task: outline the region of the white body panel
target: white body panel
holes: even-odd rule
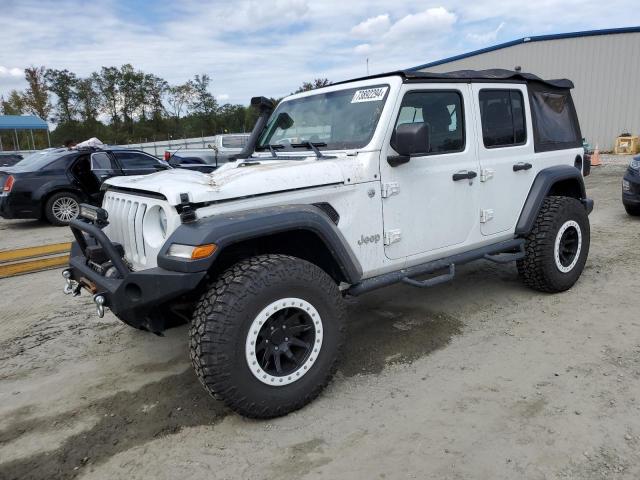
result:
[[[526,104],[527,142],[520,147],[484,149],[477,97],[479,88],[488,88],[489,84],[476,85],[468,83],[403,83],[399,75],[322,88],[321,92],[388,84],[389,92],[376,129],[368,145],[361,149],[321,152],[329,158],[318,158],[309,149],[298,152],[278,152],[275,159],[269,152],[255,153],[247,166],[238,161],[226,164],[211,174],[177,169],[139,177],[120,177],[109,180],[106,184],[129,191],[109,191],[102,206],[109,211],[110,224],[105,231],[110,238],[124,245],[127,259],[136,271],[157,266],[156,256],[165,239],[181,224],[175,207],[181,203],[180,194],[188,194],[190,203],[202,205],[195,211],[199,219],[218,214],[286,204],[329,203],[340,215],[338,227],[361,266],[366,278],[462,252],[513,237],[515,225],[536,174],[545,167],[561,164],[572,165],[576,155],[584,153],[579,149],[535,154],[533,148],[533,135],[528,100]],[[458,90],[462,96],[465,131],[464,151],[411,158],[408,163],[392,168],[386,158],[394,153],[390,141],[403,96],[408,90]],[[162,209],[167,218],[164,236],[159,238],[158,217],[147,220],[141,210],[143,203],[145,209]],[[474,180],[452,181],[452,174],[463,170],[473,170],[479,174]],[[513,173],[513,163],[531,162],[533,169]],[[381,198],[387,184],[396,184],[400,190],[396,194]],[[499,88],[518,88],[527,100],[526,85],[500,83]],[[399,231],[400,240],[385,247],[384,236]],[[481,224],[481,214],[484,209],[494,210],[494,218]],[[494,170],[494,177],[484,182],[479,178],[483,169]],[[164,196],[166,201],[135,194],[135,190]],[[313,91],[291,96],[285,101],[318,93]],[[306,155],[304,159],[285,159],[293,155]]]

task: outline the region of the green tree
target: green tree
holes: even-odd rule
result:
[[[77,111],[82,122],[88,123],[90,124],[96,122],[102,102],[99,91],[97,89],[95,79],[93,76],[86,78],[77,80],[76,87],[74,94],[74,100],[77,106]]]
[[[56,95],[57,99],[57,103],[54,110],[56,113],[56,121],[60,123],[64,123],[72,121],[76,113],[76,106],[74,101],[76,97],[75,89],[77,85],[78,80],[75,73],[66,70],[47,69],[45,75],[48,90]]]
[[[161,119],[166,110],[163,103],[163,99],[168,89],[168,83],[163,79],[152,74],[145,74],[142,85],[143,91],[143,104],[142,117],[146,119],[147,107],[151,118],[155,121],[157,121]]]
[[[167,93],[168,93],[167,100],[171,110],[170,111],[171,115],[178,121],[181,117],[182,111],[192,103],[195,97],[195,87],[192,81],[190,80],[183,84],[169,87]]]
[[[305,82],[293,93],[299,93],[308,91],[327,86],[331,85],[332,82],[325,78],[317,78],[310,82]]]
[[[3,115],[22,115],[25,111],[25,103],[24,94],[16,90],[12,90],[9,94],[6,100],[2,97],[0,97],[0,105]]]
[[[43,119],[47,120],[52,109],[52,105],[49,101],[49,96],[45,78],[45,66],[39,67],[29,67],[25,69],[25,76],[28,86],[24,94],[24,102],[27,111],[38,116]]]
[[[136,71],[131,64],[126,64],[121,66],[119,73],[117,85],[118,89],[120,108],[122,118],[126,125],[129,133],[133,133],[133,122],[134,116],[141,108],[144,103],[144,74],[140,71]]]
[[[101,110],[110,117],[112,123],[117,127],[120,120],[119,113],[119,94],[118,87],[120,79],[120,70],[116,67],[102,67],[100,72],[92,74],[92,78],[101,96]]]
[[[215,114],[218,107],[216,99],[209,91],[210,77],[206,74],[201,75],[195,75],[193,83],[193,98],[190,105],[191,111],[196,114],[200,114],[208,116]]]

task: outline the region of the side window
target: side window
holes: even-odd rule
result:
[[[428,126],[429,134],[429,153],[449,153],[463,151],[465,144],[464,123],[461,93],[457,91],[446,91],[419,91],[409,92],[404,96],[397,121],[396,126],[409,123],[424,123]]]
[[[43,171],[49,171],[64,170],[71,164],[73,160],[68,156],[66,156],[53,161],[42,168]]]
[[[580,147],[582,143],[579,125],[569,90],[548,89],[543,86],[533,85],[530,89],[530,101],[532,113],[536,146],[536,151],[546,151]]]
[[[137,152],[114,152],[115,156],[120,163],[123,169],[127,170],[140,169],[154,169],[162,163],[157,159],[152,156]]]
[[[488,148],[505,147],[524,144],[526,140],[526,127],[524,105],[522,93],[518,90],[481,90],[479,96],[481,119],[484,145]]]
[[[112,171],[116,169],[116,168],[111,158],[107,153],[103,152],[98,152],[91,155],[91,170],[95,170]]]

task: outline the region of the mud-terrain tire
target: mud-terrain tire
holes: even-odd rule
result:
[[[626,211],[627,214],[631,216],[640,216],[640,206],[638,205],[633,205],[625,204],[624,207]]]
[[[532,288],[543,292],[554,293],[564,291],[572,287],[580,276],[585,265],[588,254],[590,242],[590,226],[588,216],[584,207],[579,200],[568,197],[551,196],[545,199],[531,232],[526,239],[525,248],[526,256],[517,262],[518,271],[525,284]]]
[[[203,293],[194,312],[190,329],[190,354],[197,376],[207,391],[239,414],[252,418],[270,418],[285,415],[302,407],[316,398],[328,383],[335,372],[343,346],[345,306],[337,284],[325,271],[310,262],[290,256],[270,254],[253,257],[239,262],[222,273]]]
[[[76,218],[79,213],[80,198],[72,192],[59,192],[50,196],[45,203],[44,214],[48,222],[55,226],[65,226],[69,225],[70,220]]]

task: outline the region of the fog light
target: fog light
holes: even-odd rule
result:
[[[624,179],[622,181],[622,190],[625,192],[627,192],[631,190],[630,182]]]
[[[168,256],[192,260],[196,260],[206,258],[212,255],[217,248],[215,244],[208,244],[193,246],[189,245],[177,244],[173,243],[167,252]]]
[[[108,213],[105,209],[82,203],[84,204],[80,204],[80,208],[79,217],[92,221],[92,222],[104,224],[107,222],[108,217]]]

